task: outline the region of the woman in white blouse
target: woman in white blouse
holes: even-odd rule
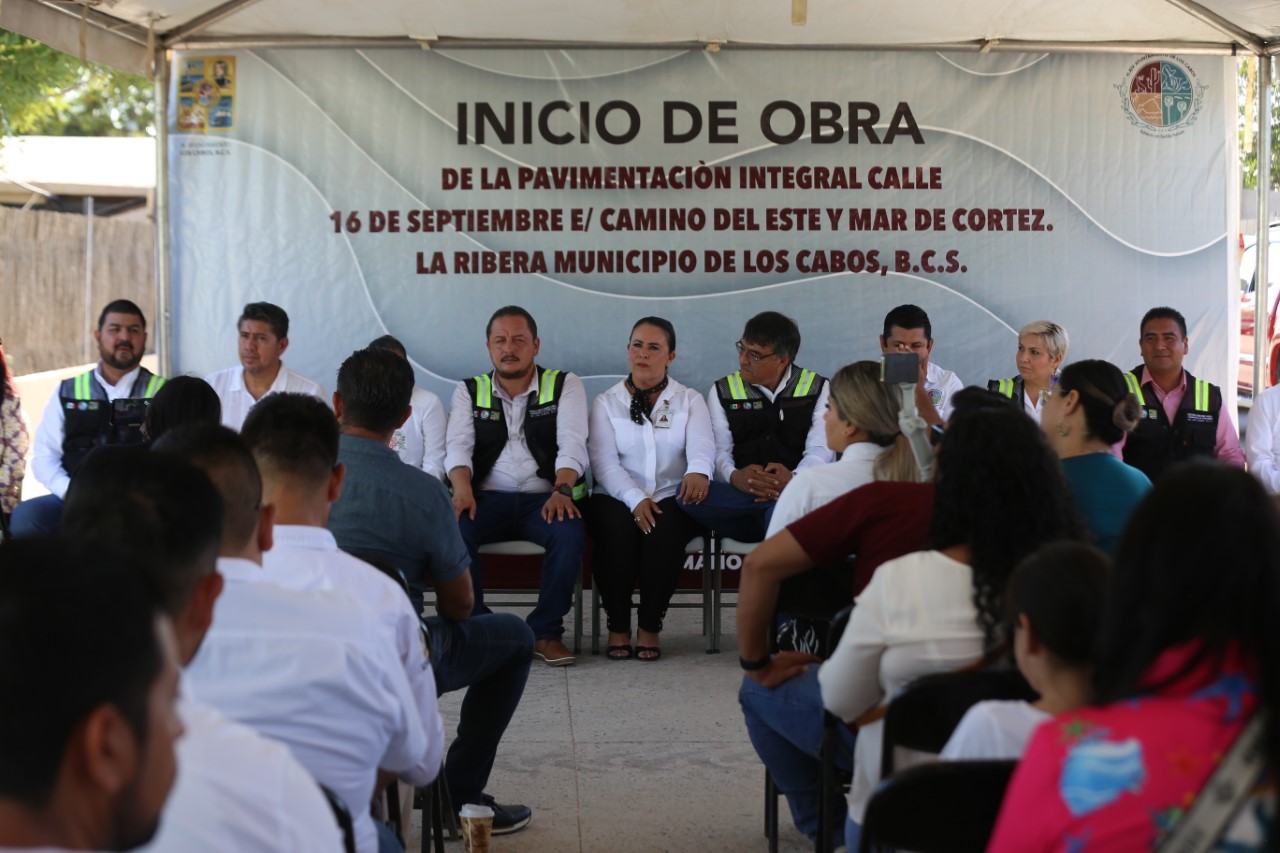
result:
[[[1058,371],[1067,353],[1069,341],[1066,329],[1046,319],[1027,324],[1020,330],[1015,363],[1018,370],[1018,376],[1010,379],[988,380],[988,390],[994,391],[1020,405],[1025,412],[1039,423],[1045,399],[1056,381]]]
[[[702,528],[678,507],[676,499],[695,504],[705,499],[714,461],[714,441],[709,413],[702,395],[668,377],[667,369],[676,356],[675,330],[665,318],[644,317],[633,326],[628,345],[629,376],[596,398],[591,409],[588,448],[595,485],[586,516],[595,548],[592,567],[606,611],[609,636],[606,653],[609,659],[655,661],[660,657],[659,638],[664,617],[681,575],[687,541],[700,534]],[[638,584],[639,594],[637,646],[631,647],[631,598]]]
[[[898,391],[880,382],[878,362],[862,361],[841,368],[830,380],[827,408],[824,415],[827,446],[840,456],[837,461],[797,471],[778,500],[770,521],[766,538],[773,535],[794,521],[851,490],[876,480],[916,482],[920,476],[910,445],[897,423],[902,399]]]

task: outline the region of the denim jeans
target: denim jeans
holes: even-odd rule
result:
[[[749,736],[758,754],[787,800],[797,829],[811,839],[817,835],[821,774],[820,754],[824,716],[816,665],[773,689],[763,687],[749,677],[744,676],[739,696]],[[847,809],[844,797],[837,792],[830,805],[832,839],[842,839]],[[837,730],[847,748],[847,754],[852,755],[854,735],[841,725]],[[845,754],[838,754],[836,763],[846,770],[852,769]]]
[[[696,504],[687,504],[678,501],[678,505],[697,522],[723,536],[747,543],[759,542],[764,540],[776,501],[757,502],[756,498],[727,483],[712,481],[704,502]]]
[[[50,494],[23,501],[16,506],[10,520],[11,535],[15,538],[19,538],[55,532],[60,528],[63,509],[63,499]]]
[[[480,569],[479,545],[518,539],[532,541],[547,550],[543,558],[537,604],[526,620],[536,639],[558,639],[564,634],[563,619],[572,606],[574,590],[581,565],[584,546],[584,528],[581,518],[546,521],[540,515],[550,493],[528,493],[479,491],[475,493],[477,515],[473,521],[466,512],[459,518],[459,530],[469,552],[475,604],[473,614],[490,613],[483,600],[484,585]]]
[[[430,652],[438,693],[442,695],[453,690],[468,688],[461,707],[456,737],[448,750],[445,763],[445,774],[454,806],[477,802],[487,783],[500,741],[520,701],[530,669],[534,640],[531,630],[519,617],[512,614],[486,614],[455,622],[436,616],[426,618],[431,638]]]

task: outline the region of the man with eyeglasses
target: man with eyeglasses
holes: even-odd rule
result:
[[[921,417],[931,425],[944,425],[952,409],[954,396],[965,387],[956,374],[931,362],[930,357],[934,342],[931,332],[931,324],[927,313],[916,305],[906,304],[895,307],[885,317],[879,342],[882,353],[899,352],[915,352],[919,357],[920,377],[916,387],[916,407]]]
[[[715,478],[703,503],[681,505],[690,516],[720,534],[744,542],[758,542],[764,538],[775,502],[797,469],[833,461],[834,455],[826,445],[823,417],[828,395],[827,378],[793,364],[802,339],[795,321],[777,312],[767,311],[749,319],[737,344],[739,370],[717,381],[707,396],[716,444]]]

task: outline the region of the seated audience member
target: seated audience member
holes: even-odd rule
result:
[[[1068,337],[1065,329],[1051,321],[1039,320],[1024,326],[1019,333],[1016,358],[1018,376],[1010,379],[988,380],[987,390],[998,393],[1020,406],[1028,415],[1040,421],[1044,403],[1052,389],[1068,348]]]
[[[639,585],[638,631],[634,657],[647,662],[660,659],[659,637],[667,609],[680,579],[686,543],[703,531],[677,504],[677,498],[694,505],[706,496],[716,450],[706,405],[699,393],[668,377],[668,366],[676,359],[675,332],[669,320],[645,316],[633,326],[627,347],[630,375],[596,398],[591,410],[589,452],[596,488],[589,502],[587,517],[595,545],[593,565],[605,604],[609,633],[606,656],[615,661],[633,657],[630,639],[632,591]]]
[[[801,342],[800,331],[793,319],[769,310],[749,319],[737,344],[739,370],[718,380],[706,396],[715,440],[715,476],[704,501],[683,507],[696,521],[722,535],[746,542],[760,542],[765,536],[775,503],[796,472],[834,459],[826,444],[822,419],[827,404],[828,384],[825,377],[794,364]]]
[[[1041,423],[1051,445],[1059,456],[1063,472],[1070,486],[1075,505],[1098,547],[1113,556],[1124,527],[1132,511],[1151,488],[1151,482],[1143,472],[1121,461],[1110,453],[1109,448],[1123,439],[1138,423],[1141,410],[1135,397],[1129,393],[1122,372],[1110,363],[1099,360],[1086,360],[1067,365],[1044,407]]]
[[[1061,472],[1037,425],[992,395],[976,389],[961,395],[937,454],[936,494],[930,528],[931,550],[911,554],[881,565],[857,601],[848,625],[830,659],[817,669],[814,656],[789,651],[742,660],[745,675],[739,697],[753,745],[788,799],[798,829],[815,835],[820,775],[818,758],[824,708],[850,723],[882,705],[901,687],[920,675],[972,666],[998,646],[1005,584],[1014,566],[1041,545],[1074,534],[1075,524]],[[856,849],[862,813],[879,778],[882,721],[876,713],[865,718],[855,741],[843,726],[839,732],[853,750],[854,763],[845,834],[849,849]]]
[[[180,376],[169,379],[150,402],[141,430],[148,441],[153,442],[170,429],[190,423],[219,423],[221,418],[221,402],[211,386],[202,379],[192,376]]]
[[[73,474],[91,451],[98,446],[141,443],[142,436],[130,410],[142,399],[152,398],[166,381],[141,365],[147,342],[146,322],[140,308],[130,300],[114,300],[102,310],[93,337],[99,352],[98,364],[90,371],[64,380],[49,400],[35,435],[32,469],[36,478],[50,493],[22,502],[13,510],[12,533],[17,537],[56,530],[60,523],[63,499]],[[120,403],[127,410],[117,417],[115,404]]]
[[[1171,307],[1158,307],[1147,311],[1140,326],[1140,346],[1143,362],[1125,376],[1129,389],[1137,398],[1141,411],[1137,426],[1126,438],[1123,448],[1123,461],[1142,471],[1154,482],[1174,463],[1199,456],[1213,457],[1228,464],[1244,467],[1245,458],[1231,413],[1222,408],[1222,395],[1218,386],[1192,376],[1181,365],[1189,349],[1185,317]]]
[[[0,343],[0,539],[8,537],[8,520],[20,499],[26,468],[26,457],[30,444],[28,427],[21,408],[21,400],[2,343]]]
[[[415,386],[411,396],[412,413],[407,421],[394,432],[391,446],[402,461],[424,471],[437,479],[445,479],[444,467],[446,431],[446,416],[439,398],[428,390]],[[391,335],[383,335],[370,343],[368,347],[386,349],[407,360],[407,352],[401,342]]]
[[[0,680],[5,696],[0,702],[0,849],[129,851],[152,839],[176,774],[175,743],[183,731],[175,709],[178,674],[172,624],[156,608],[153,595],[126,555],[64,537],[21,540],[0,545]]]
[[[223,581],[215,566],[224,517],[221,498],[204,474],[180,460],[132,448],[107,453],[96,453],[86,460],[68,492],[63,531],[88,542],[132,550],[134,571],[145,578],[174,625],[180,666],[188,666],[208,631]],[[336,851],[342,840],[330,809],[315,781],[283,745],[266,738],[192,698],[185,680],[180,685],[179,712],[187,733],[178,744],[179,774],[158,835],[148,851],[224,850],[251,851],[305,850]]]
[[[167,453],[169,448],[205,472],[223,497],[225,523],[216,567],[226,584],[214,610],[213,623],[187,670],[192,695],[262,734],[283,742],[316,779],[340,796],[352,814],[358,852],[401,850],[391,830],[371,817],[368,804],[384,787],[378,771],[425,785],[437,771],[427,763],[430,751],[419,710],[390,636],[376,614],[345,593],[321,591],[300,592],[275,585],[262,566],[262,555],[272,545],[273,506],[263,504],[261,482],[253,457],[238,435],[223,426],[201,425],[172,429],[152,450]]]
[[[333,504],[341,491],[346,468],[338,462],[339,428],[333,412],[322,402],[308,395],[283,393],[270,396],[252,409],[242,428],[241,437],[253,453],[263,480],[263,501],[275,507],[272,548],[263,557],[263,567],[271,582],[294,590],[337,590],[346,592],[376,613],[389,630],[418,705],[429,744],[426,766],[436,772],[443,758],[444,731],[438,712],[434,675],[426,655],[421,623],[406,593],[397,582],[374,567],[340,550],[331,532],[325,527]]]
[[[916,385],[915,398],[918,413],[929,424],[943,424],[949,419],[955,397],[965,386],[954,372],[944,369],[932,362],[931,355],[934,342],[931,323],[926,312],[917,306],[906,304],[892,309],[885,317],[879,343],[882,353],[897,352],[914,352],[919,356],[920,378]]]
[[[778,501],[769,524],[768,536],[772,536],[811,511],[858,487],[874,481],[916,482],[919,478],[919,470],[907,439],[900,430],[898,418],[901,407],[901,394],[880,381],[880,367],[876,362],[864,361],[843,367],[830,380],[830,392],[823,418],[828,449],[839,456],[838,461],[797,471]]]
[[[1276,715],[1280,644],[1280,517],[1259,483],[1244,472],[1220,465],[1190,464],[1169,469],[1134,513],[1119,546],[1101,625],[1093,706],[1060,715],[1037,728],[1011,781],[989,849],[995,851],[1106,850],[1197,849],[1260,849],[1276,845],[1274,786],[1258,791],[1256,773],[1244,773],[1228,755],[1242,738],[1261,755],[1264,772],[1274,778],[1280,757]],[[1237,814],[1226,837],[1199,813],[1204,805],[1229,804]],[[1171,845],[1172,836],[1209,842],[1199,846]]]
[[[1244,448],[1250,473],[1257,477],[1267,490],[1273,494],[1280,493],[1280,386],[1274,386],[1263,391],[1254,397],[1253,405],[1248,414],[1247,428],[1244,438]]]
[[[1098,629],[1110,573],[1110,559],[1090,546],[1074,542],[1061,542],[1045,546],[1023,561],[1011,576],[1006,596],[1006,637],[1010,637],[1018,669],[1040,698],[1033,703],[1019,700],[994,700],[979,702],[965,714],[940,755],[943,760],[998,760],[1019,758],[1036,726],[1055,715],[1078,708],[1090,701]]]
[[[535,636],[535,656],[551,667],[575,664],[575,657],[562,641],[563,619],[572,606],[585,540],[578,501],[586,497],[587,437],[587,400],[581,380],[573,373],[541,367],[534,361],[541,348],[536,322],[526,309],[507,305],[493,312],[486,327],[486,344],[494,370],[459,382],[451,400],[447,440],[446,463],[458,526],[469,555],[475,615],[489,613],[484,603],[479,546],[512,539],[530,540],[543,548],[538,603],[526,619]]]
[[[222,406],[222,424],[238,431],[252,406],[266,394],[287,392],[308,394],[322,400],[328,400],[320,384],[286,367],[280,358],[289,346],[289,317],[283,308],[267,302],[246,303],[237,323],[240,366],[226,368],[204,377],[220,398]]]
[[[512,613],[472,615],[473,600],[467,555],[449,497],[441,481],[402,463],[388,445],[393,432],[408,417],[414,373],[406,361],[385,350],[367,349],[354,352],[339,368],[334,404],[340,426],[339,462],[346,467],[341,496],[331,508],[328,524],[339,546],[348,552],[388,562],[403,571],[416,598],[415,609],[420,612],[425,582],[432,581],[439,615],[425,618],[430,634],[430,655],[439,694],[467,687],[460,711],[457,736],[446,754],[445,775],[455,808],[468,803],[489,805],[495,812],[493,830],[497,835],[518,831],[529,823],[532,813],[526,806],[497,804],[485,790],[501,739],[523,694],[534,650],[533,634],[526,622]]]

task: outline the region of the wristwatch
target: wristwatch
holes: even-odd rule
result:
[[[573,500],[573,488],[568,484],[561,484],[555,487],[554,491]]]

